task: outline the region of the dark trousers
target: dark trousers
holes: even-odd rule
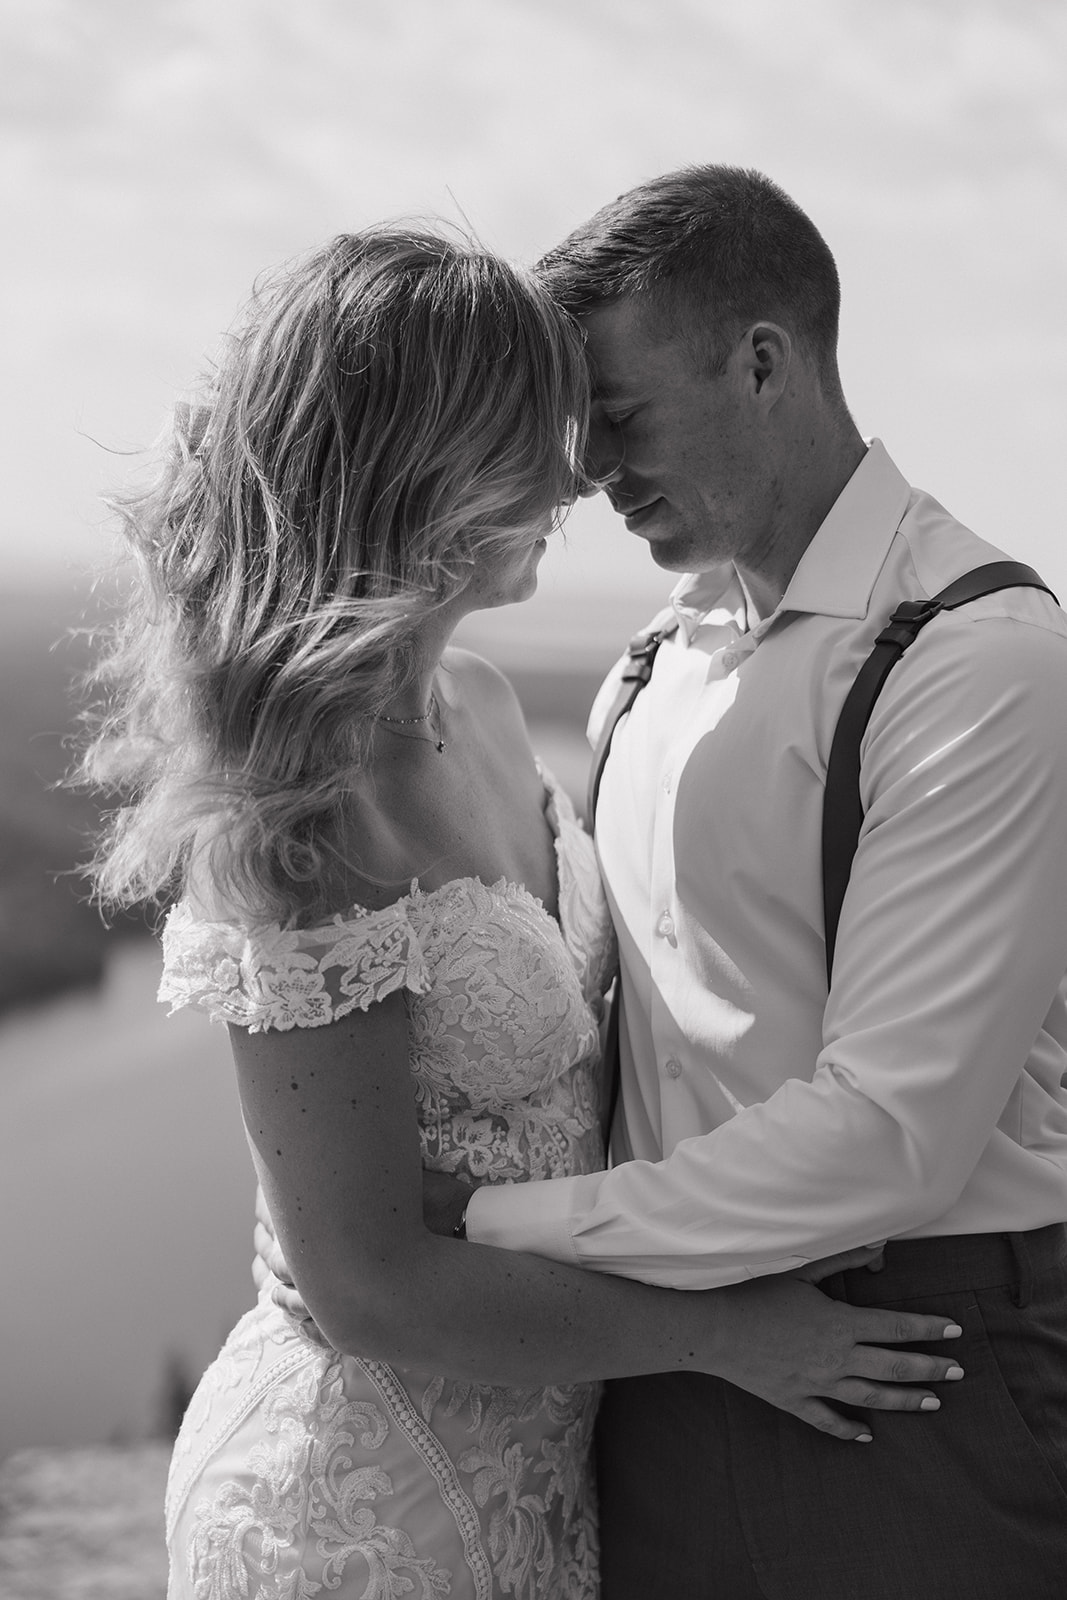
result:
[[[657,1375],[608,1383],[598,1426],[597,1461],[601,1510],[602,1600],[1028,1600],[1064,1600],[1067,1595],[1067,1228],[1058,1225],[1020,1235],[976,1235],[890,1243],[884,1272],[851,1271],[824,1281],[823,1290],[850,1303],[939,1313],[955,1319],[965,1330],[960,1340],[917,1348],[958,1357],[966,1378],[936,1386],[943,1405],[937,1413],[869,1412],[874,1443],[835,1440],[721,1380],[696,1374]]]

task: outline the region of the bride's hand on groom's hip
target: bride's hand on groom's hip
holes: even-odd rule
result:
[[[874,1431],[867,1421],[838,1411],[833,1402],[872,1411],[936,1412],[941,1402],[929,1385],[963,1378],[957,1357],[892,1347],[900,1345],[934,1343],[959,1338],[963,1330],[947,1316],[853,1305],[827,1297],[815,1285],[831,1273],[865,1265],[877,1267],[882,1247],[876,1246],[845,1252],[792,1273],[759,1277],[709,1292],[718,1319],[719,1358],[709,1370],[818,1429],[839,1438],[870,1442]]]

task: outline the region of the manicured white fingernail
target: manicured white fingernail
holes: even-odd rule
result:
[[[954,1323],[949,1325],[944,1329],[942,1337],[947,1338],[954,1338],[962,1336],[963,1330],[960,1325]]]
[[[939,1409],[941,1403],[939,1399],[934,1396],[928,1396],[923,1398],[920,1405],[920,1409],[927,1411],[931,1411]]]
[[[866,1443],[873,1442],[873,1434],[865,1433],[855,1436],[855,1442]]]
[[[964,1374],[964,1370],[959,1365],[954,1365],[947,1370],[945,1377],[948,1380],[957,1380],[963,1378]]]

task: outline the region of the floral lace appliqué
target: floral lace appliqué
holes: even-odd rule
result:
[[[197,1502],[186,1553],[186,1575],[197,1600],[233,1600],[237,1596],[268,1600],[307,1600],[324,1590],[337,1592],[347,1574],[353,1581],[343,1591],[366,1600],[387,1600],[414,1593],[426,1600],[451,1593],[451,1574],[430,1555],[420,1555],[410,1534],[387,1519],[379,1520],[377,1505],[393,1496],[393,1484],[383,1464],[353,1465],[353,1452],[380,1453],[390,1435],[390,1422],[380,1407],[368,1400],[348,1400],[338,1357],[320,1374],[313,1366],[271,1391],[263,1406],[260,1439],[247,1454],[243,1472],[224,1481],[212,1497]]]

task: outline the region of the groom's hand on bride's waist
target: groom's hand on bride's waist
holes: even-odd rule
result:
[[[257,1186],[255,1206],[256,1222],[253,1239],[255,1254],[252,1266],[252,1274],[258,1292],[269,1285],[272,1301],[298,1325],[302,1335],[320,1346],[330,1347],[311,1316],[292,1279],[284,1255],[275,1235],[272,1220],[261,1187]]]
[[[255,1204],[256,1224],[253,1238],[255,1254],[252,1266],[252,1273],[258,1292],[268,1286],[273,1303],[298,1324],[303,1335],[322,1346],[327,1344],[295,1285],[280,1245],[275,1235],[271,1216],[261,1187],[257,1187]],[[430,1232],[447,1237],[463,1238],[462,1224],[467,1204],[473,1191],[470,1185],[447,1174],[423,1171],[424,1222]]]
[[[450,1175],[423,1169],[423,1219],[428,1230],[435,1235],[462,1239],[465,1235],[464,1227],[465,1211],[474,1190],[469,1184]]]

